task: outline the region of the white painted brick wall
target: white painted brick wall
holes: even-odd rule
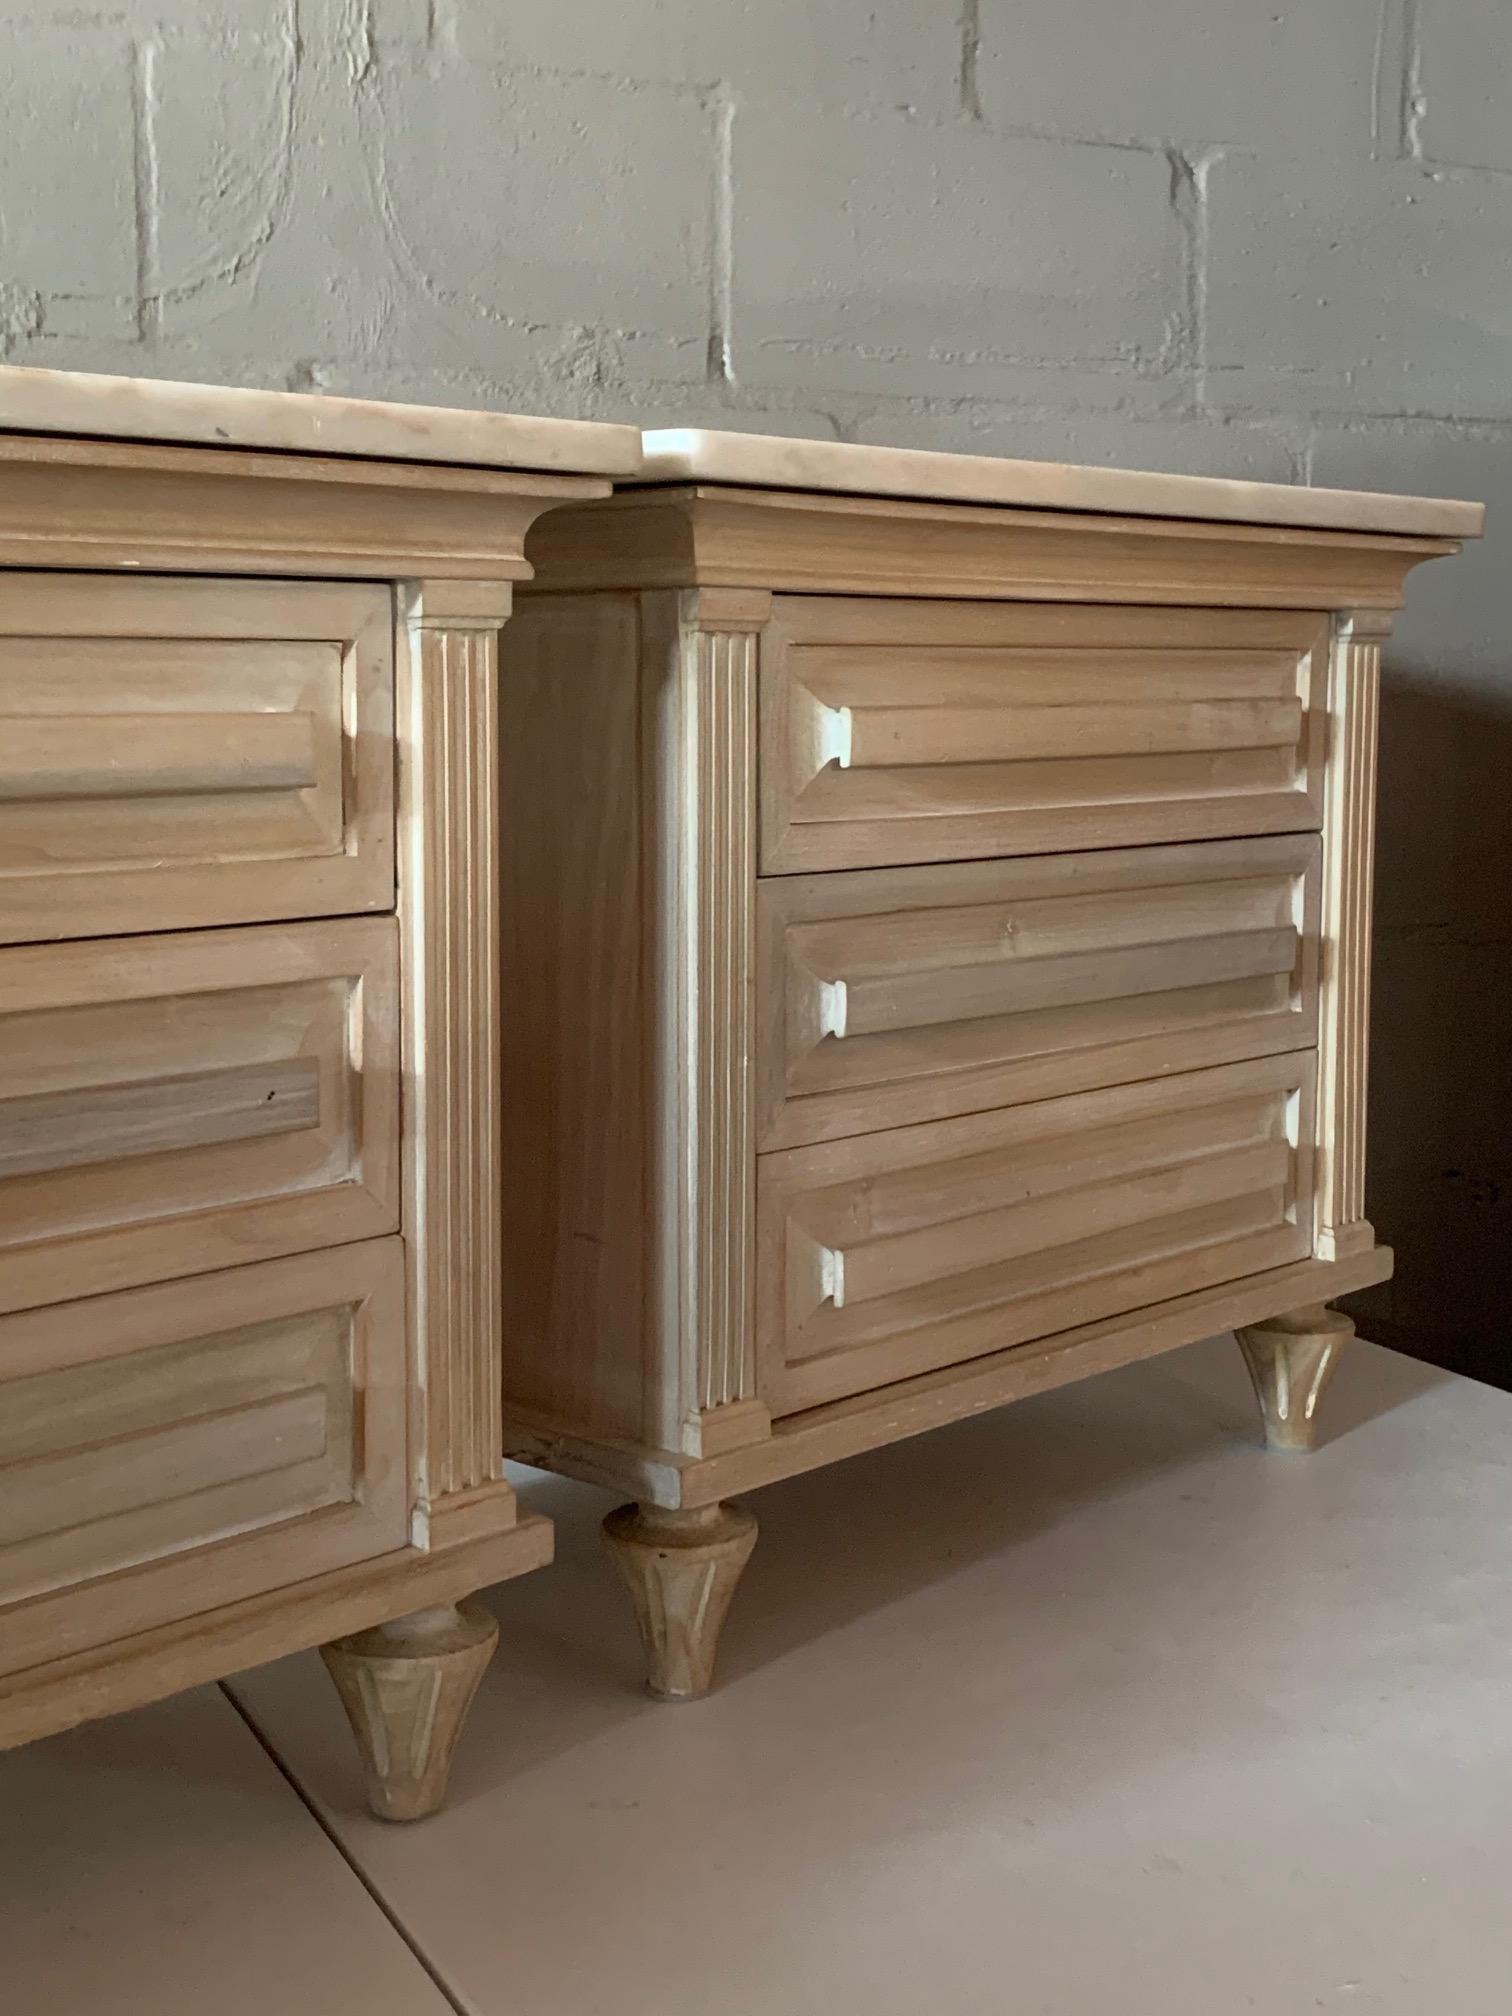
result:
[[[22,362],[399,395],[616,418],[655,416],[866,440],[1490,496],[1497,512],[1481,552],[1422,575],[1387,668],[1374,1214],[1402,1251],[1400,1282],[1378,1304],[1408,1335],[1507,1374],[1512,1326],[1512,902],[1512,0],[98,0],[0,0],[0,355]]]

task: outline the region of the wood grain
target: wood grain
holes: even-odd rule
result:
[[[1317,1040],[1319,845],[1316,835],[1298,835],[958,865],[770,878],[759,884],[759,1097],[762,1148],[784,1147],[1309,1046]]]
[[[0,1179],[309,1129],[319,1123],[320,1098],[319,1067],[312,1058],[298,1057],[256,1065],[237,1065],[122,1084],[86,1085],[67,1091],[15,1096],[0,1103]]]
[[[848,1139],[761,1157],[758,1239],[758,1323],[762,1352],[760,1392],[777,1417],[997,1349],[1295,1260],[1310,1251],[1313,1052],[1307,1051],[1157,1081]]]
[[[916,605],[890,635],[875,605],[857,605],[846,638],[844,603],[782,598],[762,641],[762,871],[773,874],[1306,829],[1321,824],[1327,628],[1307,615],[1266,626],[1279,642],[1260,647],[1251,615],[1221,611],[1148,612],[1114,643],[1105,609],[1061,610],[1051,643],[1039,612],[1010,607],[994,613],[933,603],[931,634],[921,638]]]
[[[453,1755],[469,1707],[499,1640],[498,1620],[479,1603],[438,1606],[377,1625],[322,1646],[322,1656],[336,1687],[362,1755],[369,1808],[380,1819],[410,1821],[435,1813],[445,1802]]]
[[[408,1499],[405,1459],[403,1260],[400,1241],[386,1239],[0,1318],[0,1467],[7,1479],[0,1528],[0,1597],[9,1605],[0,1639],[0,1671],[17,1671],[193,1614],[212,1601],[227,1602],[390,1551],[404,1542]]]
[[[392,716],[393,648],[390,592],[373,585],[0,574],[0,941],[16,942],[389,909],[394,899]]]
[[[558,589],[720,587],[800,594],[1106,602],[1125,604],[1326,610],[1399,607],[1405,575],[1420,561],[1459,550],[1455,539],[1122,517],[1117,515],[975,507],[850,496],[821,496],[708,485],[628,490],[601,504],[567,506],[537,522],[526,546],[542,585]]]
[[[1381,624],[1346,620],[1337,629],[1329,685],[1329,720],[1332,747],[1324,834],[1323,983],[1321,994],[1318,1181],[1315,1250],[1321,1259],[1338,1259],[1373,1244],[1374,1230],[1365,1218],[1366,1130]]]
[[[401,919],[404,977],[405,1221],[416,1370],[414,1386],[415,1533],[423,1538],[431,1511],[449,1495],[497,1483],[501,1478],[500,1082],[499,963],[498,632],[511,608],[507,582],[415,583],[406,597],[406,635],[399,656]],[[500,1522],[514,1520],[512,1493],[500,1485]]]
[[[0,566],[24,569],[139,569],[195,574],[279,574],[395,580],[406,578],[509,580],[528,578],[523,539],[535,516],[556,502],[607,496],[610,487],[603,479],[371,460],[0,434]]]
[[[512,1452],[523,1460],[670,1508],[704,1506],[982,1412],[1246,1325],[1262,1323],[1275,1314],[1352,1293],[1390,1277],[1394,1258],[1389,1248],[1377,1246],[1339,1263],[1305,1260],[1164,1300],[1134,1312],[1085,1324],[778,1420],[768,1438],[705,1458],[597,1437],[577,1437],[548,1422],[512,1424]]]
[[[508,1407],[573,1418],[609,1435],[640,1435],[655,1417],[648,1400],[647,1225],[651,1111],[647,1087],[650,1005],[642,830],[640,614],[636,597],[527,596],[501,638],[500,794],[515,841],[504,847],[501,863],[505,1394]]]
[[[691,1390],[685,1385],[683,1436],[698,1434],[697,1414],[755,1398],[754,1299],[749,1257],[754,1237],[752,1019],[755,973],[756,636],[751,621],[737,623],[715,601],[691,599],[682,612],[679,659],[667,703],[672,716],[662,796],[665,927],[662,968],[675,990],[668,1042],[679,1126],[687,1134],[688,1156],[664,1144],[662,1169],[682,1176],[663,1219],[663,1264],[675,1270],[683,1351],[692,1353]]]
[[[378,918],[13,948],[0,957],[0,1310],[36,1306],[69,1294],[83,1296],[394,1231],[399,1223],[398,957],[394,921]]]
[[[1362,665],[1333,642],[1336,618],[1376,636],[1413,565],[1456,548],[1453,538],[802,494],[689,481],[550,513],[527,542],[544,602],[640,597],[644,694],[637,880],[648,939],[622,1011],[645,1028],[634,1095],[644,1101],[647,1184],[636,1226],[648,1255],[651,1318],[630,1374],[610,1361],[630,1325],[601,1308],[595,1394],[639,1383],[640,1409],[540,1390],[510,1408],[510,1450],[669,1509],[697,1506],[967,1412],[1383,1278],[1390,1265],[1362,1219],[1335,1241],[1363,1170],[1363,853],[1368,854]],[[721,770],[667,699],[693,666],[710,692],[716,610],[753,643],[760,684],[759,853],[736,884],[722,878],[747,844],[731,782],[689,793],[685,780]],[[757,1183],[755,1374],[728,1379],[731,1289],[754,1253],[729,1155],[742,1127]],[[684,1039],[708,1004],[732,997],[755,892],[756,1120],[739,1014],[702,1052]],[[568,1022],[589,1023],[567,984],[546,984]],[[573,877],[585,872],[566,819],[553,834]],[[635,1127],[614,1135],[614,1157],[642,1153]],[[688,864],[724,864],[700,885]]]
[[[102,1648],[48,1661],[0,1681],[0,1750],[29,1742],[98,1716],[121,1712],[412,1610],[420,1605],[447,1603],[550,1562],[552,1551],[552,1524],[541,1516],[528,1516],[511,1529],[474,1534],[458,1544],[424,1550],[407,1546],[341,1569],[320,1571],[311,1566],[288,1585],[260,1596],[227,1599],[212,1573],[200,1579],[200,1606],[193,1616],[148,1629],[124,1620],[119,1636]]]

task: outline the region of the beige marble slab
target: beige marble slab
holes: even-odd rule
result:
[[[645,1699],[629,1607],[596,1538],[608,1494],[554,1479],[527,1483],[532,1504],[558,1518],[558,1564],[495,1592],[504,1640],[462,1738],[448,1810],[410,1830],[370,1820],[338,1708],[313,1656],[244,1676],[236,1686],[366,1873],[471,2016],[652,2010],[659,2016],[1082,2016],[1132,2010],[1168,2016],[1506,2016],[1512,1968],[1512,1724],[1509,1689],[1512,1398],[1361,1344],[1345,1351],[1314,1457],[1267,1455],[1237,1348],[1218,1339],[777,1485],[753,1497],[763,1532],[723,1635],[721,1687],[705,1701],[670,1708]]]
[[[0,1757],[0,2008],[17,2016],[405,2016],[451,2016],[448,2003],[220,1690],[205,1687],[146,1710],[107,1720]]]
[[[1322,489],[1241,480],[1133,471],[700,429],[660,429],[643,433],[644,461],[639,482],[690,481],[959,503],[1466,538],[1480,536],[1485,510],[1480,503]]]
[[[623,475],[635,471],[640,460],[639,433],[627,426],[375,401],[325,395],[245,389],[0,365],[0,431],[32,432],[473,465],[569,474]]]

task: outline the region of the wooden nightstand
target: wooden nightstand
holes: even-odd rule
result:
[[[364,1749],[375,1811],[410,1818],[440,1803],[453,1741],[498,1633],[486,1611],[458,1600],[550,1558],[548,1523],[521,1515],[500,1467],[496,647],[533,517],[555,503],[600,497],[640,456],[632,430],[32,371],[0,370],[0,1744],[13,1744],[321,1641]]]
[[[723,1611],[756,1532],[730,1495],[992,1405],[1227,1329],[1239,1329],[1274,1442],[1301,1445],[1348,1323],[1320,1305],[1390,1272],[1362,1210],[1378,653],[1410,568],[1479,532],[1479,506],[710,434],[648,435],[645,486],[541,519],[526,544],[538,575],[506,637],[501,791],[524,843],[504,859],[506,1450],[634,1495],[608,1536],[636,1596],[657,1692],[687,1696],[707,1685]]]

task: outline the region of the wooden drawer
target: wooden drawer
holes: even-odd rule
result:
[[[12,1671],[402,1547],[407,1525],[403,1242],[392,1238],[0,1319],[0,1603],[18,1606],[0,1617],[0,1669]]]
[[[1320,826],[1329,626],[1317,614],[784,597],[763,637],[761,680],[761,860],[764,873],[888,865],[1314,829]]]
[[[759,1395],[777,1415],[790,1413],[1031,1339],[1290,1262],[1309,1253],[1315,1052],[1304,1052],[764,1156],[757,1162]]]
[[[0,954],[0,1309],[23,1308],[392,1231],[398,1227],[397,925],[386,917],[13,949]]]
[[[12,573],[0,581],[0,942],[33,941],[389,908],[394,898],[393,622],[390,592],[382,586]]]
[[[767,879],[758,886],[759,1145],[783,1147],[1309,1046],[1316,1042],[1320,841],[1304,834],[955,865]]]

